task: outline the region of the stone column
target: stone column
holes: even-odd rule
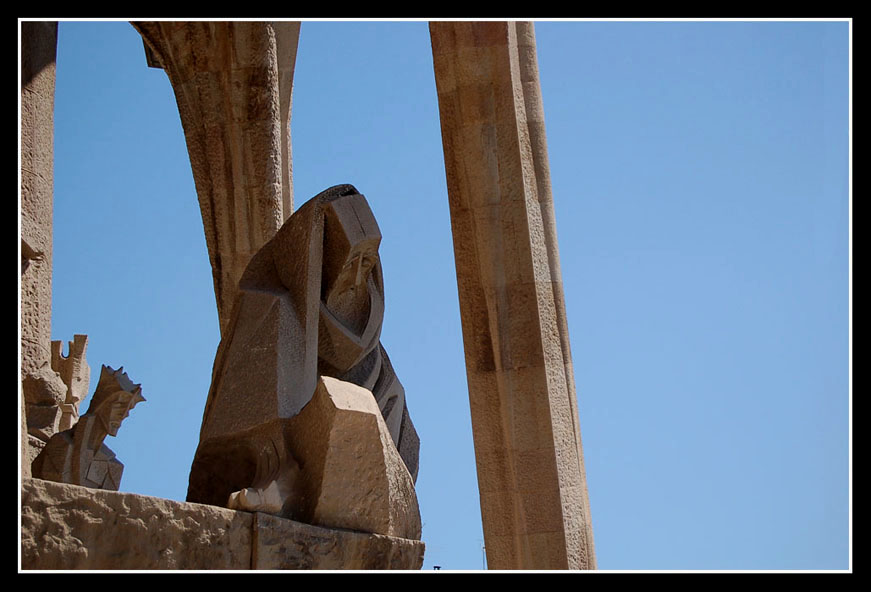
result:
[[[21,234],[20,238],[21,254],[21,380],[49,367],[50,362],[52,283],[53,127],[57,33],[57,22],[21,22]],[[25,400],[31,389],[24,389],[21,393],[22,433],[22,467],[25,478],[30,475]]]
[[[441,124],[485,542],[489,569],[595,569],[596,564],[557,245],[533,27],[527,22],[432,22],[430,28]]]
[[[21,22],[21,221],[22,377],[50,362],[53,188],[53,116],[54,104],[57,32],[57,22]]]
[[[176,98],[184,131],[200,205],[211,265],[220,323],[222,332],[228,322],[239,278],[252,255],[279,229],[292,210],[291,152],[289,126],[293,75],[299,31],[299,22],[135,22],[134,26],[143,37],[149,65],[163,68],[170,79]]]

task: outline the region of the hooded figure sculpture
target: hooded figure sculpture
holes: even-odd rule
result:
[[[191,471],[187,501],[231,507],[242,493],[276,489],[281,493],[282,507],[272,513],[294,518],[298,492],[294,484],[300,471],[292,449],[292,420],[312,398],[320,376],[327,376],[362,386],[373,393],[393,441],[412,478],[416,479],[419,441],[405,405],[404,391],[379,340],[385,303],[379,255],[380,231],[366,200],[352,185],[340,185],[326,190],[301,206],[252,258],[242,276],[229,323],[216,354],[212,382],[206,405],[198,447]]]

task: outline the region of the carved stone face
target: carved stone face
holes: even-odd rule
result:
[[[121,391],[122,394],[118,395],[102,406],[98,411],[98,415],[108,435],[116,436],[119,429],[123,421],[129,414],[129,412],[133,405],[133,397],[125,392]]]
[[[337,320],[341,322],[353,333],[360,335],[365,328],[370,314],[370,299],[369,280],[378,263],[378,250],[382,236],[365,202],[351,198],[341,198],[326,205],[324,220],[324,251],[322,277],[322,301]]]
[[[378,254],[377,249],[366,249],[364,244],[363,248],[350,253],[338,277],[334,282],[330,294],[339,293],[360,288],[365,288],[369,275],[376,263],[378,258]]]
[[[357,363],[377,345],[383,316],[383,299],[378,250],[382,236],[365,201],[349,197],[336,200],[326,206],[324,220],[324,248],[321,293],[321,313],[319,339],[320,372],[332,375],[336,372],[344,372]]]
[[[370,309],[370,297],[368,285],[369,278],[378,259],[377,251],[373,252],[364,249],[350,254],[348,258],[337,277],[328,291],[324,303],[333,315],[344,323],[349,330],[358,335],[362,334],[369,319]]]

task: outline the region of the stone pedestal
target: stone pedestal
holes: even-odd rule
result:
[[[261,569],[274,570],[402,569],[417,570],[423,565],[424,544],[420,541],[313,526],[265,514],[237,511],[206,505],[175,501],[128,493],[98,490],[34,479],[24,479],[22,491],[21,544],[21,568],[27,570],[237,570]]]

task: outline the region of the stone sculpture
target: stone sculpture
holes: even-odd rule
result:
[[[141,393],[141,385],[133,384],[122,368],[116,369],[103,365],[100,379],[87,411],[72,428],[54,434],[32,464],[32,475],[37,478],[101,489],[118,490],[123,470],[123,464],[115,458],[115,454],[102,442],[107,435],[116,436],[122,422],[136,404],[145,400]]]
[[[352,424],[375,424],[357,444],[384,453],[384,475],[405,484],[416,475],[418,439],[405,409],[401,387],[378,340],[353,330],[373,301],[340,289],[331,295],[337,261],[348,261],[355,282],[370,273],[380,296],[380,267],[336,252],[324,199],[282,230],[271,248],[261,248],[292,211],[290,111],[299,22],[175,22],[133,23],[144,39],[149,66],[165,68],[177,100],[201,207],[222,335],[188,498],[220,505],[250,509],[283,507],[295,491],[329,502],[330,491],[346,489],[341,472],[356,469],[334,453]],[[456,264],[487,559],[491,569],[594,569],[596,565],[555,229],[544,124],[532,23],[430,22]],[[85,496],[76,488],[29,479],[32,459],[73,415],[62,417],[72,393],[51,359],[53,118],[57,23],[21,22],[21,384],[21,454],[25,489],[53,491],[52,495],[22,495],[22,507],[34,521],[21,532],[40,533],[41,543],[21,547],[32,568],[113,568],[382,567],[398,565],[385,552],[366,546],[366,562],[356,562],[346,531],[302,539],[288,536],[287,529],[324,530],[260,513],[254,515],[165,500],[100,492]],[[156,514],[175,527],[196,523],[196,535],[180,554],[138,533]],[[397,512],[379,513],[356,505],[353,511],[377,517],[362,525],[341,516],[340,528],[382,529],[378,520],[393,523]],[[294,510],[312,521],[334,521],[329,505],[309,501]],[[227,536],[228,520],[253,524],[253,535]],[[400,472],[381,436],[389,434],[410,474]],[[68,543],[78,561],[66,564],[58,547],[39,553],[49,538],[52,545]],[[62,466],[74,455],[66,431],[56,445]],[[373,390],[382,418],[369,409],[354,384]],[[93,429],[93,416],[77,423],[77,435]],[[392,482],[387,499],[401,499],[403,487]],[[307,425],[312,431],[305,448],[295,445]],[[414,532],[413,520],[390,530]],[[367,466],[375,471],[379,460],[369,452]],[[204,528],[203,512],[219,517]],[[57,536],[45,537],[46,527],[52,520]],[[356,349],[366,353],[344,369]],[[325,458],[314,470],[309,456]],[[178,542],[175,530],[160,540]],[[406,517],[417,511],[411,496]],[[260,263],[247,268],[258,249]],[[105,527],[123,536],[105,537]],[[391,545],[411,542],[391,537]],[[97,535],[91,524],[104,522]]]
[[[412,499],[419,442],[405,404],[405,393],[379,340],[384,310],[383,282],[378,250],[382,235],[367,202],[352,185],[339,185],[322,192],[298,209],[271,240],[254,255],[241,278],[230,318],[217,352],[197,450],[190,475],[187,501],[265,512],[304,521],[317,521],[314,496],[330,475],[324,475],[324,459],[306,452],[313,444],[303,435],[311,425],[320,421],[323,432],[342,429],[348,413],[369,413],[357,403],[335,404],[338,399],[358,401],[359,393],[346,399],[336,394],[346,382],[371,392],[381,416],[361,433],[346,436],[373,444],[368,453],[389,457],[381,448],[385,444],[398,450],[387,462],[395,493],[409,488]],[[399,536],[419,536],[417,501],[403,503],[414,517]],[[317,413],[306,407],[321,387],[332,402]],[[338,380],[325,384],[323,376]]]

